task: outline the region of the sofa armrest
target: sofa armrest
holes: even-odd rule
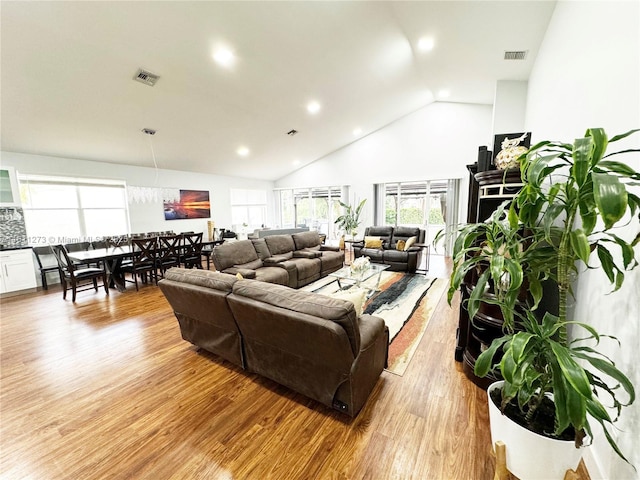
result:
[[[243,278],[248,279],[256,279],[256,271],[251,269],[242,268],[236,267],[230,267],[223,270],[222,273],[233,275],[237,275],[239,273]]]
[[[330,251],[339,252],[340,250],[339,246],[321,245],[320,250],[320,252],[325,251]]]
[[[263,261],[264,267],[277,267],[285,269],[287,271],[289,278],[288,282],[288,286],[292,288],[297,288],[298,278],[297,268],[295,262],[288,260],[282,260],[282,258],[274,257],[269,257]]]
[[[320,258],[322,255],[320,251],[305,251],[299,250],[293,252],[293,258],[305,258],[309,259]]]

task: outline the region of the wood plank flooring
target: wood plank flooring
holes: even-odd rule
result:
[[[443,297],[423,339],[404,377],[384,372],[368,402],[354,421],[264,378],[246,372],[181,340],[176,319],[158,288],[148,285],[122,293],[80,292],[76,304],[62,300],[61,291],[39,292],[1,300],[1,383],[0,410],[1,432],[0,479],[237,479],[462,479],[492,479],[493,471],[485,393],[467,379],[453,358],[458,305],[450,308]]]

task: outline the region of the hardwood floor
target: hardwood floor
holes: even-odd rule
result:
[[[62,300],[61,292],[53,290],[1,300],[1,429],[0,478],[5,479],[337,479],[492,479],[494,462],[490,449],[486,394],[469,381],[453,358],[457,320],[457,304],[451,309],[443,298],[404,377],[384,372],[367,404],[354,421],[263,378],[245,372],[183,341],[171,310],[157,287],[145,285],[137,292],[131,288],[124,293],[81,292],[75,304]]]

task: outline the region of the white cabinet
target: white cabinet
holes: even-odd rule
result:
[[[31,249],[20,249],[18,250],[10,250],[0,251],[0,293],[10,292],[33,288],[37,286],[32,253]]]

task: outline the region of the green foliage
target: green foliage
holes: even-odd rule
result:
[[[352,206],[339,201],[340,206],[344,208],[344,214],[335,219],[334,223],[340,227],[344,231],[349,234],[353,234],[357,229],[361,222],[360,215],[366,201],[364,198],[355,209]]]
[[[513,201],[504,203],[487,222],[460,227],[454,248],[454,264],[448,296],[450,302],[455,291],[471,276],[477,277],[467,305],[471,319],[482,302],[497,304],[503,312],[505,336],[497,339],[478,358],[475,369],[477,375],[484,376],[493,368],[498,369],[505,380],[502,405],[514,400],[531,418],[544,395],[552,392],[556,408],[555,431],[560,433],[571,425],[576,430],[576,447],[581,444],[586,433],[591,434],[588,414],[601,425],[612,448],[626,461],[606,427],[613,421],[595,393],[607,394],[617,411],[635,400],[635,391],[629,380],[610,360],[595,349],[601,337],[591,326],[567,320],[567,303],[573,275],[593,266],[588,264],[594,250],[600,261],[600,267],[616,292],[624,282],[624,272],[638,266],[632,247],[640,241],[640,231],[630,243],[619,237],[612,230],[629,215],[633,218],[640,210],[640,198],[628,191],[626,186],[639,184],[640,174],[626,164],[610,160],[611,156],[639,152],[631,149],[606,155],[609,144],[640,131],[636,130],[608,139],[603,129],[590,129],[572,144],[545,141],[533,146],[519,160],[524,186]],[[559,301],[558,316],[537,311],[542,295],[542,281],[552,279],[558,285]],[[571,323],[588,332],[587,339],[567,341],[567,327]],[[501,360],[493,365],[493,359],[499,351],[503,352]],[[614,260],[613,250],[619,250],[622,262]],[[584,340],[593,340],[594,346],[585,346]],[[581,367],[578,361],[589,364],[589,369]],[[620,392],[625,392],[626,400],[619,400]]]

